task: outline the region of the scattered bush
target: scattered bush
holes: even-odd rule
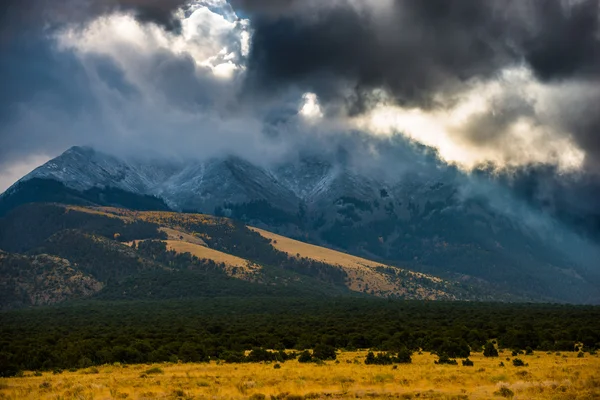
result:
[[[498,357],[498,351],[492,342],[487,342],[484,347],[483,355],[486,357]]]
[[[437,340],[434,342],[439,342],[432,345],[436,350],[435,351],[438,355],[442,354],[446,354],[449,358],[466,358],[470,356],[470,348],[467,342],[463,338],[458,340]]]
[[[302,352],[298,358],[298,362],[302,363],[306,363],[314,361],[313,360],[311,353],[307,350],[306,350]]]
[[[511,398],[514,397],[514,393],[512,390],[505,386],[501,386],[496,392],[494,392],[495,395],[500,396],[507,398]]]
[[[46,380],[39,385],[40,389],[50,389],[52,388],[52,384]]]
[[[176,389],[174,390],[173,390],[171,395],[176,399],[186,399],[190,398],[183,389]]]
[[[152,374],[163,374],[164,372],[164,370],[159,367],[153,367],[151,368],[146,370],[145,373],[149,375]]]
[[[389,365],[397,363],[412,363],[412,353],[408,349],[404,349],[396,354],[388,352],[389,353],[379,353],[376,355],[372,352],[368,353],[365,360],[365,364],[370,365]]]
[[[444,354],[440,355],[437,361],[434,361],[435,364],[444,365],[444,364],[449,365],[458,365],[457,361],[455,359],[451,359],[448,355]]]
[[[334,347],[329,345],[323,344],[320,344],[316,345],[313,351],[312,357],[323,361],[330,360],[335,360],[336,358],[336,351]]]
[[[473,366],[474,364],[471,360],[467,358],[468,359],[463,360],[462,363],[463,366]]]
[[[525,363],[524,364],[523,360],[522,360],[518,358],[514,358],[512,362],[514,367],[523,367],[529,365]]]

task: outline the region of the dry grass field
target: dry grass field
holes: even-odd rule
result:
[[[214,362],[204,364],[113,365],[57,374],[47,373],[36,376],[30,371],[22,377],[0,379],[0,399],[22,400],[27,399],[49,399],[56,400],[79,399],[204,399],[295,400],[329,398],[345,399],[354,398],[444,399],[600,399],[600,357],[587,354],[579,359],[575,353],[549,354],[538,352],[531,356],[520,356],[529,366],[517,367],[506,361],[509,352],[501,353],[499,358],[485,358],[478,354],[471,357],[474,362],[472,367],[433,364],[436,357],[429,354],[413,355],[413,364],[393,366],[368,366],[364,364],[365,352],[343,352],[338,355],[338,362],[328,362],[322,365],[302,364],[291,360],[276,368],[274,364],[218,364]],[[501,360],[506,366],[500,367]]]
[[[167,249],[172,250],[178,253],[189,253],[201,259],[209,259],[225,265],[225,271],[228,275],[242,279],[250,279],[260,271],[261,267],[245,259],[222,252],[209,248],[205,246],[178,240],[167,240]]]
[[[369,260],[349,254],[299,241],[261,229],[253,227],[248,227],[264,237],[272,240],[271,244],[278,250],[294,257],[299,256],[332,265],[342,267],[348,276],[347,286],[352,290],[360,292],[368,289],[374,294],[383,296],[394,295],[407,295],[406,291],[395,279],[391,279],[389,275],[377,270],[377,267],[385,267],[400,270],[413,277],[437,283],[443,283],[440,278],[415,272]],[[444,293],[433,290],[423,291],[419,293],[421,298],[433,300],[443,297]]]

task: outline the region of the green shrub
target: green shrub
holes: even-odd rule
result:
[[[498,351],[492,342],[487,342],[484,347],[483,355],[486,357],[498,357],[499,354]]]
[[[307,350],[304,350],[300,355],[297,362],[304,363],[312,362],[313,360],[311,353]]]
[[[462,363],[463,366],[473,366],[474,364],[472,360],[471,362],[471,360],[467,358],[468,359],[463,360]]]
[[[514,397],[514,392],[510,389],[508,387],[502,386],[498,391],[494,392],[495,395],[500,396],[507,398],[511,398]]]
[[[145,373],[149,375],[152,374],[163,374],[164,372],[164,370],[159,367],[153,367],[151,368],[146,370]]]
[[[513,359],[513,366],[518,367],[522,367],[527,366],[527,364],[523,362],[524,361],[518,358],[514,358],[516,359]]]
[[[395,362],[405,364],[412,363],[412,356],[413,352],[407,348],[405,347],[399,351],[396,358]]]
[[[52,388],[52,384],[46,380],[39,385],[40,389],[50,389]]]
[[[448,355],[444,354],[443,354],[439,356],[438,360],[433,363],[441,365],[447,364],[445,365],[458,365],[457,361],[455,359],[451,359]]]
[[[316,345],[313,351],[312,357],[318,359],[325,361],[326,360],[335,360],[336,358],[336,351],[334,347],[329,345],[323,344],[319,344],[317,345]]]

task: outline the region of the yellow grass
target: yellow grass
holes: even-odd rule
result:
[[[175,241],[181,241],[206,247],[207,245],[202,239],[197,236],[189,234],[181,230],[177,230],[170,228],[164,227],[160,227],[159,230],[167,234],[168,240]]]
[[[486,359],[479,355],[472,356],[475,367],[451,366],[438,366],[433,363],[435,357],[427,354],[413,356],[413,364],[399,365],[396,370],[389,366],[366,366],[363,362],[366,352],[346,352],[338,355],[340,363],[328,362],[322,366],[288,361],[276,370],[273,364],[167,364],[155,365],[165,372],[154,374],[145,373],[152,365],[123,366],[119,365],[98,367],[97,372],[91,369],[54,375],[48,372],[36,378],[31,372],[20,378],[0,379],[0,399],[22,400],[33,399],[209,399],[217,400],[234,399],[259,399],[261,395],[289,400],[313,399],[333,397],[343,399],[355,398],[490,399],[505,399],[497,393],[504,387],[514,394],[514,399],[600,399],[600,358],[596,356],[576,357],[572,352],[566,356],[541,354],[522,357],[530,366],[517,368],[503,358]],[[507,367],[498,366],[503,359]]]
[[[221,218],[203,214],[183,214],[175,212],[157,211],[138,211],[112,207],[94,207],[72,206],[69,205],[64,208],[70,210],[117,218],[127,221],[141,220],[167,226],[177,230],[184,230],[179,226],[184,223],[211,225],[222,224],[232,227],[231,222],[225,218]]]
[[[245,259],[206,247],[207,246],[176,240],[167,240],[167,249],[180,253],[185,253],[187,252],[201,259],[209,259],[225,265],[225,270],[228,275],[240,278],[252,278],[250,277],[262,269],[257,265]]]
[[[391,267],[387,265],[338,251],[306,243],[286,237],[275,234],[265,230],[253,227],[248,227],[259,233],[264,237],[272,240],[271,244],[277,249],[294,257],[300,256],[325,263],[342,267],[349,276],[348,286],[351,290],[358,291],[365,291],[365,285],[376,294],[383,295],[393,294],[398,295],[404,295],[404,289],[398,283],[391,280],[389,276],[374,269],[381,266]],[[441,279],[427,275],[401,269],[402,268],[393,267],[408,273],[413,276],[439,283]],[[435,299],[438,294],[434,290],[429,293],[422,293],[422,298],[428,298]]]

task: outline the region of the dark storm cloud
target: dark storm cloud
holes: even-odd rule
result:
[[[237,0],[238,6],[256,13],[252,23],[254,30],[249,66],[252,88],[277,89],[280,85],[301,84],[309,86],[327,99],[345,95],[337,85],[321,85],[324,76],[342,78],[353,90],[349,100],[364,99],[365,92],[380,88],[386,89],[399,104],[432,106],[440,94],[452,95],[464,88],[464,83],[472,78],[485,79],[491,77],[504,67],[526,62],[542,80],[579,77],[600,76],[599,0],[571,2],[556,0],[491,0],[487,1],[405,0],[391,1],[385,10],[378,15],[374,7],[361,7],[369,2],[335,1],[321,6],[310,0],[303,3],[295,1],[276,2]],[[295,12],[281,12],[287,8]]]
[[[301,5],[303,0],[279,0],[275,1],[271,0],[230,0],[230,3],[235,10],[252,14],[254,13],[275,15],[294,11],[294,8]]]
[[[385,89],[402,105],[434,106],[440,94],[451,94],[464,88],[464,83],[471,78],[488,78],[516,58],[514,52],[505,40],[506,20],[496,16],[494,7],[486,2],[457,1],[451,2],[442,0],[426,1],[395,1],[379,16],[374,9],[354,7],[347,2],[338,2],[330,6],[316,7],[314,13],[283,14],[277,17],[271,15],[257,16],[252,21],[254,32],[249,63],[249,78],[252,89],[278,89],[283,85],[301,84],[316,92],[326,101],[342,100],[351,101],[353,110],[362,111],[368,104],[368,93],[373,89]]]
[[[551,0],[539,0],[534,8],[533,16],[533,31],[523,42],[524,55],[527,61],[540,79],[547,80],[570,78],[575,76],[590,77],[600,77],[600,34],[599,27],[600,11],[599,0],[589,0],[570,2]]]
[[[330,111],[342,110],[352,115],[366,111],[381,99],[372,92],[382,88],[398,105],[426,109],[451,107],[474,82],[494,80],[507,68],[527,66],[540,81],[552,84],[567,82],[583,82],[598,92],[590,98],[600,97],[600,0],[507,0],[465,1],[429,0],[363,1],[339,0],[326,3],[311,1],[272,2],[253,0],[237,0],[237,6],[253,12],[252,25],[254,31],[248,65],[247,87],[251,95],[279,93],[287,87],[297,87],[315,92]],[[465,138],[478,144],[497,141],[506,132],[504,128],[525,117],[534,124],[543,122],[533,109],[532,100],[523,94],[512,93],[499,100],[497,113],[479,117],[465,128]],[[597,102],[581,100],[562,105],[553,122],[573,136],[578,145],[586,151],[589,165],[600,164],[600,124],[598,120]]]
[[[160,25],[170,30],[176,30],[180,29],[179,22],[172,16],[175,11],[186,4],[189,0],[3,0],[0,12],[0,20],[3,26],[0,30],[5,35],[9,37],[24,29],[30,30],[39,28],[41,24],[57,25],[67,23],[83,23],[104,14],[109,14],[117,11],[130,12],[139,20],[143,22],[152,22]]]
[[[75,115],[95,105],[84,69],[74,55],[69,53],[57,52],[52,41],[45,36],[28,32],[14,32],[10,41],[0,45],[0,110],[0,170],[8,164],[23,158],[40,148],[51,153],[60,149],[69,142],[70,136],[64,132],[56,133],[40,127],[33,132],[12,132],[10,127],[21,119],[31,118],[27,114],[31,109],[40,106],[44,108],[57,110],[61,113]]]

